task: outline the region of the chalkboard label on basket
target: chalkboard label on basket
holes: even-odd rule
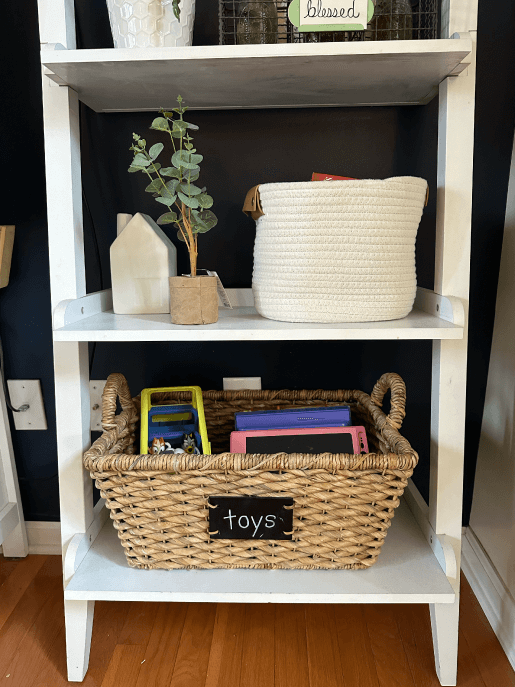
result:
[[[218,497],[209,497],[209,534],[212,539],[260,539],[291,540],[293,525],[293,498],[255,497],[233,497],[222,496]]]

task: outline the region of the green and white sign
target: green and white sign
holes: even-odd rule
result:
[[[289,5],[288,14],[290,21],[301,31],[311,32],[316,31],[352,31],[365,30],[374,13],[374,5],[372,0],[294,0]]]

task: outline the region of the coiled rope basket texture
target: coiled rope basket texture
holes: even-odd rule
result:
[[[258,187],[263,214],[257,221],[254,254],[253,289],[255,306],[259,314],[270,319],[292,322],[310,322],[325,323],[382,321],[403,318],[411,312],[416,292],[415,242],[427,192],[427,181],[414,177],[395,177],[383,180],[364,180],[282,183],[263,184]]]
[[[357,569],[370,567],[377,559],[401,496],[418,461],[418,455],[398,432],[405,414],[405,384],[396,373],[382,375],[370,395],[358,390],[274,391],[258,390],[203,392],[206,421],[214,455],[136,455],[139,399],[132,399],[126,380],[121,374],[110,374],[103,393],[103,434],[84,455],[84,463],[105,500],[130,566],[144,569],[215,568]],[[319,455],[297,454],[256,455],[227,453],[235,411],[333,405],[350,403],[354,424],[364,424],[373,453],[359,455],[323,453]],[[233,540],[211,539],[209,535],[208,497],[225,495],[293,497],[293,540]],[[154,397],[156,403],[184,402],[190,400],[186,391]],[[390,412],[387,416],[381,409],[383,397],[391,389]],[[123,410],[115,416],[118,400]]]

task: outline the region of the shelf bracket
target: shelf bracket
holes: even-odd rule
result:
[[[405,500],[423,533],[436,558],[442,569],[445,573],[455,593],[459,594],[459,571],[457,563],[457,557],[454,548],[452,538],[446,535],[437,534],[433,529],[429,521],[429,508],[411,478],[404,493]]]
[[[71,580],[77,569],[91,547],[108,518],[109,511],[105,506],[104,500],[100,499],[97,503],[94,509],[94,518],[92,523],[86,532],[75,534],[72,538],[66,550],[64,557],[64,584],[65,588]]]
[[[461,299],[451,296],[444,296],[422,287],[418,287],[414,305],[414,307],[449,322],[461,327],[465,327],[465,311]]]
[[[112,310],[113,306],[112,293],[111,289],[104,290],[92,293],[77,299],[68,299],[60,302],[56,307],[54,312],[53,321],[54,329],[58,329],[71,324],[100,313]]]
[[[467,57],[450,72],[448,76],[457,76],[461,74],[471,63],[471,58],[470,53]],[[466,32],[455,32],[450,38],[458,40],[467,39],[471,40],[470,33]]]

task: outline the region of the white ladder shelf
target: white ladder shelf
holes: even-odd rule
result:
[[[73,0],[39,0],[42,49],[44,118],[46,163],[52,306],[54,317],[54,355],[68,671],[69,681],[83,681],[88,663],[95,600],[240,601],[249,602],[430,603],[436,668],[441,685],[456,685],[457,663],[463,467],[465,421],[468,295],[471,227],[477,0],[442,0],[442,40],[289,45],[215,46],[146,50],[75,50]],[[88,341],[184,341],[192,337],[191,329],[174,327],[165,317],[132,318],[113,315],[109,291],[86,295],[82,209],[78,106],[79,98],[99,112],[154,109],[162,106],[160,84],[174,94],[174,78],[186,70],[208,81],[204,84],[191,79],[191,93],[181,92],[196,109],[423,104],[438,93],[439,107],[436,251],[434,292],[419,289],[415,311],[403,321],[362,325],[295,325],[264,320],[254,311],[248,293],[237,294],[238,307],[215,325],[195,329],[196,340],[428,339],[433,341],[430,498],[428,507],[411,483],[377,564],[368,571],[145,571],[129,569],[113,544],[113,531],[101,502],[93,509],[92,482],[82,467],[82,454],[90,444]],[[324,66],[317,81],[306,76],[306,65]],[[356,73],[366,87],[360,90],[350,72]],[[241,98],[243,81],[253,99]]]

